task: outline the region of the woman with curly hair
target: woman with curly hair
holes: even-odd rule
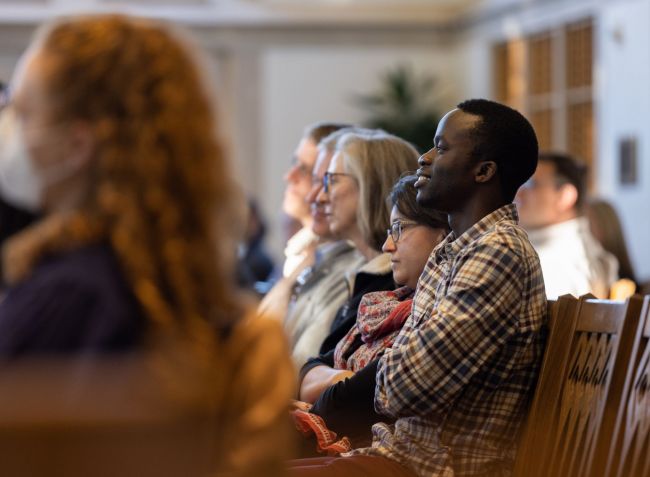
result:
[[[232,459],[231,464],[272,470],[270,452],[264,452],[262,436],[284,417],[293,380],[280,329],[264,320],[249,321],[232,282],[237,221],[232,206],[236,195],[221,144],[216,135],[217,120],[208,86],[185,38],[156,22],[114,15],[61,19],[41,29],[19,64],[13,80],[11,105],[1,113],[12,115],[16,127],[10,142],[1,147],[2,196],[44,214],[42,219],[10,240],[3,250],[5,278],[10,285],[0,306],[0,357],[7,360],[25,356],[97,354],[145,349],[156,343],[180,341],[213,367],[211,375],[232,398],[222,397],[220,415],[227,416],[234,432],[222,459]]]

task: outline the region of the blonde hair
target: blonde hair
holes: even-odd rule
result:
[[[358,181],[360,197],[357,212],[357,221],[365,242],[376,250],[381,250],[389,224],[390,212],[386,199],[390,193],[394,184],[404,172],[416,170],[419,155],[414,147],[405,140],[381,131],[370,131],[349,133],[341,136],[337,144],[337,150],[343,155],[345,170],[349,173]]]
[[[185,39],[159,23],[117,15],[99,15],[60,20],[39,31],[35,46],[49,66],[44,85],[48,95],[54,99],[53,114],[58,120],[79,120],[91,127],[95,140],[95,182],[87,201],[71,213],[51,215],[13,240],[6,249],[7,278],[14,282],[24,278],[43,254],[74,249],[89,243],[109,242],[138,301],[150,320],[164,329],[188,329],[197,324],[203,332],[206,323],[225,328],[242,314],[232,287],[234,243],[231,239],[233,186],[222,146],[216,136],[216,120],[212,98]]]

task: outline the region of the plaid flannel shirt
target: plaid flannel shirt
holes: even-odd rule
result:
[[[420,278],[414,300],[413,311],[391,349],[385,352],[378,366],[375,405],[378,412],[396,419],[394,426],[381,423],[373,426],[373,443],[371,448],[357,449],[350,454],[381,455],[400,462],[420,476],[510,475],[519,428],[524,418],[536,379],[543,350],[542,324],[546,318],[546,296],[539,260],[524,231],[517,224],[518,218],[515,206],[511,204],[492,212],[456,239],[453,232],[433,251]]]

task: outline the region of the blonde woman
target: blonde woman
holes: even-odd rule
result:
[[[70,18],[56,22],[41,29],[20,62],[13,81],[11,105],[2,112],[13,115],[15,133],[0,151],[1,175],[13,179],[1,181],[2,195],[20,205],[44,212],[41,220],[12,239],[4,249],[5,277],[10,286],[0,307],[0,356],[5,359],[46,354],[73,356],[143,349],[159,341],[189,343],[190,352],[207,361],[215,381],[227,390],[219,401],[220,429],[228,442],[215,460],[222,469],[278,469],[284,448],[270,448],[261,437],[270,432],[282,443],[282,434],[276,431],[291,391],[291,373],[280,330],[266,322],[244,323],[245,314],[232,285],[233,230],[237,229],[231,206],[235,195],[223,150],[214,132],[218,125],[211,95],[186,39],[155,22],[113,15]]]
[[[403,172],[416,169],[418,155],[415,149],[404,140],[381,131],[366,133],[351,133],[343,135],[338,141],[334,155],[328,167],[318,199],[324,203],[324,209],[333,235],[352,243],[365,259],[365,264],[348,276],[348,297],[332,320],[325,322],[314,316],[315,325],[320,326],[323,332],[319,337],[320,348],[311,355],[325,354],[334,349],[356,321],[358,306],[364,294],[371,292],[395,289],[392,273],[390,255],[381,251],[390,222],[390,208],[386,200],[394,184]],[[299,380],[301,384],[301,399],[312,402],[320,393],[322,383],[329,379],[331,372],[310,359],[302,368]]]

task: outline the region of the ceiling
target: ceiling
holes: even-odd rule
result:
[[[482,0],[0,0],[0,23],[28,23],[39,22],[57,15],[85,12],[96,12],[120,10],[141,15],[159,17],[191,24],[243,26],[298,26],[321,25],[333,26],[350,24],[359,25],[397,25],[404,24],[427,25],[442,25],[459,19],[473,8],[482,3]]]

